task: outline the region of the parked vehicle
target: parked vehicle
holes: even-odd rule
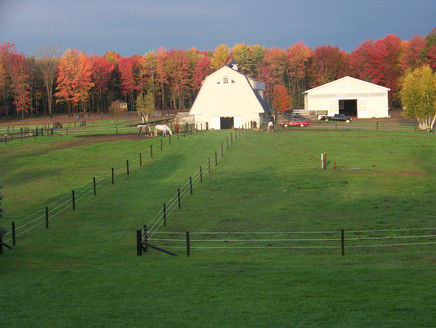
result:
[[[352,119],[352,118],[343,114],[335,114],[332,116],[325,116],[321,117],[321,120],[328,121],[344,121],[348,123],[350,123]]]
[[[282,122],[280,125],[283,127],[290,127],[297,126],[304,127],[308,125],[308,121],[305,119],[304,119],[295,118],[290,120]]]

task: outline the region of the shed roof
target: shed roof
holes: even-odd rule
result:
[[[348,76],[345,76],[345,77],[338,79],[328,83],[322,85],[305,91],[304,94],[309,93],[313,91],[321,89],[328,86],[331,86],[340,82],[343,82],[347,80],[368,84],[374,87],[377,87],[389,91],[390,89],[383,86],[382,86],[372,83],[362,80]]]

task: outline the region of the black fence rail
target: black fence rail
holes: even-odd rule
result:
[[[436,246],[436,227],[424,228],[408,228],[373,230],[353,230],[321,231],[297,231],[289,232],[285,231],[221,232],[212,231],[206,232],[156,231],[151,237],[144,226],[144,234],[147,244],[151,244],[168,252],[177,252],[186,250],[186,255],[190,256],[193,250],[200,251],[234,250],[236,249],[255,250],[287,249],[292,250],[328,250],[343,255],[355,249],[364,250],[378,248],[392,248],[426,246]]]

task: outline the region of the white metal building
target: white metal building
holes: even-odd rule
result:
[[[240,128],[245,125],[250,126],[254,121],[258,128],[263,122],[265,114],[272,109],[264,97],[265,84],[254,80],[238,71],[236,62],[233,62],[228,65],[224,66],[213,73],[206,77],[190,111],[190,115],[194,116],[197,129],[215,129]]]
[[[390,89],[385,87],[347,76],[304,92],[304,104],[305,110],[314,111],[326,110],[329,116],[336,114],[342,113],[360,118],[379,118],[388,117],[388,92]]]

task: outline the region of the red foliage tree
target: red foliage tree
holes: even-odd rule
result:
[[[121,92],[123,96],[127,97],[131,106],[134,106],[135,92],[140,89],[140,63],[141,59],[140,56],[135,55],[133,56],[120,58],[118,65],[121,81]]]
[[[283,85],[275,85],[273,88],[273,102],[272,104],[274,109],[275,109],[282,112],[290,109],[292,101],[291,97],[288,92],[287,88]]]
[[[342,50],[335,46],[326,45],[317,47],[313,52],[313,67],[316,74],[314,84],[314,86],[324,84],[345,76],[348,72],[348,63],[349,57],[348,53]]]
[[[287,59],[286,54],[284,49],[280,49],[273,47],[265,50],[264,55],[263,63],[260,69],[260,78],[265,82],[266,86],[266,95],[268,96],[272,95],[272,89],[274,85],[279,84],[285,85],[285,75],[287,68]]]
[[[193,86],[195,90],[199,90],[201,88],[201,84],[204,79],[212,72],[210,59],[207,55],[203,55],[198,61],[193,73]]]
[[[84,109],[89,97],[89,92],[93,85],[91,78],[93,65],[92,61],[84,52],[78,53],[76,49],[68,49],[62,57],[60,58],[58,67],[57,86],[55,96],[58,98],[57,101],[68,102],[69,110],[70,113],[75,106],[82,105],[82,109]]]
[[[370,70],[370,57],[373,51],[374,46],[374,42],[372,40],[368,40],[359,45],[350,55],[349,61],[350,73],[353,77],[361,79],[367,81],[371,82],[372,78]]]
[[[168,53],[165,48],[161,47],[159,47],[157,52],[156,61],[156,75],[157,81],[160,86],[161,98],[161,108],[164,109],[166,104],[165,103],[165,87],[168,83],[167,72],[165,66],[166,66],[166,62],[168,55]]]
[[[98,112],[102,111],[103,101],[103,95],[108,88],[109,81],[111,77],[112,72],[115,67],[113,64],[108,61],[106,57],[100,57],[95,55],[91,56],[92,64],[92,81],[94,85],[95,93],[98,99]]]
[[[184,108],[184,97],[187,92],[187,88],[189,84],[190,65],[189,60],[185,53],[181,50],[177,50],[171,49],[169,53],[167,58],[165,67],[168,78],[168,82],[170,86],[170,90],[172,95],[173,108],[177,108],[181,109]]]
[[[312,51],[310,47],[306,46],[303,42],[299,42],[292,46],[286,51],[286,55],[288,63],[289,90],[291,90],[293,101],[294,99],[294,105],[299,106],[303,106],[303,99],[302,92],[308,89],[310,82],[311,75],[309,69],[310,64],[312,55]]]
[[[368,71],[371,77],[371,81],[370,82],[385,86],[391,89],[391,103],[398,103],[399,81],[400,77],[403,75],[404,71],[401,66],[400,61],[400,57],[402,49],[402,41],[398,36],[390,34],[383,39],[375,41],[374,46],[370,54]]]
[[[2,70],[2,80],[4,91],[9,80],[11,84],[10,86],[14,96],[14,102],[17,115],[21,115],[21,118],[32,109],[31,104],[31,69],[29,64],[24,55],[20,53],[18,53],[13,43],[7,43],[3,44],[0,44],[0,58]],[[4,100],[6,108],[6,95]]]
[[[403,48],[402,53],[400,57],[401,66],[404,71],[410,68],[413,70],[423,65],[423,60],[421,54],[422,50],[426,44],[424,37],[419,35],[415,35],[412,39],[403,42]]]

